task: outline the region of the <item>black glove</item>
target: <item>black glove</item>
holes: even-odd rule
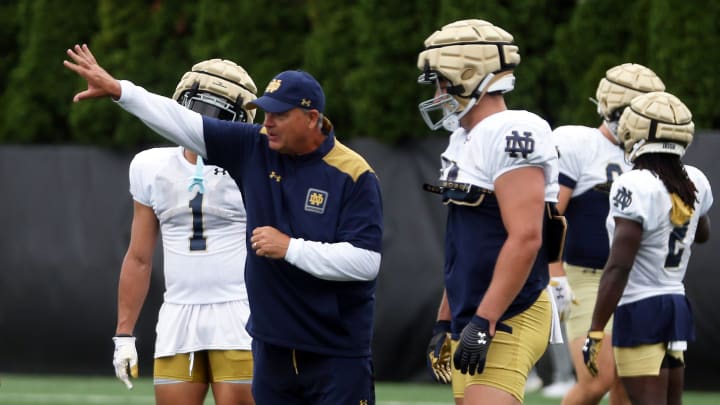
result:
[[[583,359],[588,370],[592,376],[597,376],[599,370],[597,362],[601,347],[604,335],[604,331],[589,331],[584,345],[582,349]]]
[[[432,336],[427,349],[427,366],[433,378],[438,382],[446,384],[451,382],[452,375],[450,362],[451,356],[451,340],[449,336],[450,328],[450,321],[438,320],[432,330]]]
[[[489,333],[489,320],[475,315],[461,332],[458,346],[455,351],[453,360],[455,368],[460,370],[460,373],[474,375],[477,370],[478,375],[484,371],[485,363],[487,354],[492,338]],[[499,322],[495,325],[497,330],[512,333],[512,328],[505,324]]]

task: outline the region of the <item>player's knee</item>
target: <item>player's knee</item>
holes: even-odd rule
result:
[[[609,391],[611,386],[612,386],[613,380],[612,376],[603,375],[602,372],[596,377],[589,376],[589,378],[580,378],[577,383],[579,386],[578,388],[588,397],[599,400]]]

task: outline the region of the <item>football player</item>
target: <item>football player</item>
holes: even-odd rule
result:
[[[421,70],[418,82],[433,85],[435,96],[419,105],[421,115],[431,129],[443,128],[451,132],[447,149],[442,153],[439,185],[426,185],[426,190],[440,193],[448,211],[445,245],[445,289],[428,355],[430,366],[439,380],[451,382],[456,404],[515,404],[523,401],[525,381],[530,370],[546,349],[551,329],[559,335],[559,323],[547,289],[549,280],[548,261],[557,259],[564,230],[564,221],[553,214],[557,198],[557,154],[551,138],[551,128],[545,120],[530,112],[507,109],[503,95],[514,88],[514,70],[521,59],[511,34],[487,21],[471,19],[457,21],[444,26],[426,39],[416,65]],[[553,238],[543,238],[543,229],[553,229]]]
[[[130,187],[134,208],[130,243],[121,269],[118,293],[118,321],[116,330],[114,364],[117,377],[132,389],[129,376],[137,377],[137,356],[133,331],[150,284],[152,261],[158,235],[162,235],[165,286],[164,301],[159,312],[155,346],[154,381],[157,404],[202,405],[210,385],[216,404],[254,404],[251,389],[253,362],[250,337],[245,328],[250,313],[244,278],[244,266],[246,258],[246,215],[240,190],[224,168],[204,164],[202,156],[179,146],[154,148],[138,153],[131,162],[129,171]],[[243,104],[255,99],[256,87],[252,79],[242,67],[228,60],[212,59],[195,64],[181,79],[172,98],[185,107],[207,116],[229,121],[253,122],[254,111],[245,109]]]
[[[606,223],[608,234],[612,241],[608,260],[604,266],[587,339],[581,354],[589,372],[595,376],[608,366],[598,360],[604,346],[612,345],[618,374],[633,404],[681,404],[684,376],[684,353],[688,342],[694,340],[694,327],[690,305],[686,297],[683,281],[694,242],[702,243],[709,239],[710,228],[707,214],[713,201],[710,185],[705,175],[697,168],[683,164],[681,159],[693,139],[694,127],[690,111],[676,96],[663,92],[653,92],[635,97],[619,118],[618,134],[630,162],[634,164],[633,170],[623,173],[613,183],[609,193],[610,210]],[[603,331],[614,312],[614,327],[611,342]]]
[[[603,121],[597,128],[574,125],[561,126],[552,131],[559,152],[560,186],[558,209],[568,220],[568,230],[563,261],[551,264],[552,283],[565,322],[570,351],[578,382],[567,392],[563,401],[565,405],[597,404],[609,390],[612,405],[627,403],[628,399],[616,375],[612,353],[608,344],[599,357],[603,370],[597,378],[592,378],[584,366],[580,354],[597,293],[601,271],[607,259],[610,243],[604,226],[609,208],[608,195],[610,187],[617,176],[631,169],[631,164],[625,160],[622,140],[618,136],[618,122],[622,113],[634,97],[652,91],[662,91],[665,87],[660,78],[650,69],[640,64],[626,63],[610,68],[599,82],[596,92],[597,111]],[[612,332],[612,322],[608,322],[605,332],[610,337]]]

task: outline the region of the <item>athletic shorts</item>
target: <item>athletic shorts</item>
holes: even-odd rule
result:
[[[600,279],[602,275],[602,269],[596,269],[580,267],[563,263],[568,282],[575,296],[576,302],[572,303],[569,317],[566,321],[566,327],[567,337],[570,342],[579,338],[585,338],[590,328],[592,315],[594,308],[598,292]],[[604,330],[606,334],[612,334],[613,317],[611,316]]]
[[[453,366],[452,375],[452,389],[454,398],[464,398],[464,392],[466,387],[477,384],[495,387],[509,393],[522,403],[524,399],[525,384],[529,372],[544,353],[548,345],[553,310],[547,290],[543,290],[534,304],[523,312],[502,322],[512,327],[512,334],[497,331],[490,345],[486,360],[485,368],[482,373],[473,375],[463,374]],[[459,342],[453,339],[451,345],[453,354]]]
[[[177,354],[173,356],[156,358],[154,362],[154,378],[155,384],[161,384],[181,382],[192,382],[209,383],[218,382],[251,383],[253,375],[253,356],[251,351],[241,350],[205,350],[196,352]]]
[[[335,405],[342,404],[375,405],[373,362],[370,356],[356,357],[340,357],[324,355],[285,348],[261,342],[255,338],[253,345],[255,368],[252,390],[255,401],[260,404],[307,405]]]
[[[631,347],[613,347],[618,377],[658,376],[664,359],[666,354],[679,362],[679,364],[684,364],[684,351],[669,350],[666,343],[658,343]]]

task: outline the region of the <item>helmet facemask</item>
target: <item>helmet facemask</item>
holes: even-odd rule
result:
[[[248,122],[248,117],[244,109],[238,107],[235,103],[231,103],[223,97],[207,92],[201,92],[197,91],[197,85],[194,85],[192,90],[183,93],[178,101],[182,106],[206,116],[228,121]]]
[[[247,110],[244,106],[249,102],[255,100],[257,89],[251,77],[242,67],[229,60],[217,59],[210,59],[194,65],[191,71],[185,73],[176,87],[173,98],[184,106],[205,116],[231,121],[253,122],[255,114],[254,110]]]
[[[618,133],[619,120],[623,112],[627,106],[622,106],[617,108],[611,112],[606,117],[598,108],[598,113],[600,114],[604,124],[620,147],[623,148],[623,141]]]
[[[418,83],[423,84],[435,84],[436,88],[435,95],[433,98],[421,102],[418,106],[423,119],[430,129],[436,130],[442,127],[448,131],[452,132],[459,127],[460,120],[472,107],[478,99],[474,98],[467,99],[458,97],[455,93],[455,88],[450,81],[442,77],[435,72],[429,70],[418,76]],[[443,86],[440,82],[444,82],[448,85]]]

